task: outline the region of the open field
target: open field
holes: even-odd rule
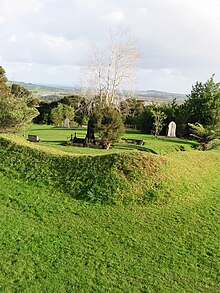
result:
[[[219,262],[220,220],[220,153],[218,149],[205,152],[194,151],[172,152],[174,141],[158,140],[148,136],[143,137],[147,143],[147,147],[155,152],[169,153],[163,156],[142,152],[129,152],[90,157],[70,155],[62,151],[62,146],[56,146],[51,142],[36,144],[27,143],[25,139],[11,135],[0,135],[0,142],[0,225],[0,292],[215,292],[220,292],[220,266]],[[30,131],[47,140],[55,140],[51,132],[55,132],[57,140],[65,140],[68,130],[37,129],[35,125]],[[125,135],[134,138],[140,134],[132,132]],[[186,142],[186,148],[191,149],[190,143]],[[106,198],[106,202],[101,202],[101,197]],[[135,201],[135,191],[138,195]],[[124,203],[126,196],[128,201]]]

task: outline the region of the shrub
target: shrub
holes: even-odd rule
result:
[[[204,128],[203,125],[199,124],[200,123],[190,124],[189,122],[189,126],[191,127],[193,133],[191,133],[191,137],[192,135],[200,144],[200,149],[202,149],[204,151],[208,149],[212,148],[213,144],[213,140],[217,138],[220,138],[220,133],[218,132],[216,132],[207,128]]]

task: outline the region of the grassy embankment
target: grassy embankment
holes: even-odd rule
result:
[[[220,292],[219,280],[220,192],[220,151],[201,152],[197,151],[172,153],[165,156],[160,156],[135,152],[97,157],[67,156],[57,148],[54,155],[34,149],[31,144],[26,144],[21,138],[13,138],[14,143],[1,138],[0,183],[0,226],[0,292],[179,292]],[[90,194],[90,199],[99,200],[94,203],[74,198],[80,195],[76,191],[81,192],[81,197]],[[100,203],[101,195],[106,200],[117,202],[117,205]],[[79,168],[86,178],[79,177],[80,172],[71,176],[71,172]],[[125,200],[142,203],[125,205],[119,203]],[[94,176],[89,175],[95,172]]]

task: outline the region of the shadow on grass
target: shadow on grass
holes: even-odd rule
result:
[[[147,152],[155,154],[156,154],[158,153],[153,150],[146,147],[135,145],[129,144],[125,144],[127,145],[118,145],[114,146],[118,149],[127,150],[135,150]]]
[[[65,128],[61,128],[51,127],[53,128],[49,127],[47,128],[36,128],[30,131],[32,132],[35,131],[33,132],[40,131],[41,132],[46,131],[59,130],[63,130],[61,131],[66,130],[71,131],[76,130],[78,129]]]
[[[192,148],[193,146],[193,148],[198,146],[198,143],[196,141],[192,141],[181,139],[175,138],[161,137],[157,137],[159,138],[154,138],[164,142],[171,143],[175,143],[183,145],[183,144],[187,145],[191,145]]]
[[[41,140],[41,142],[46,143],[59,143],[60,145],[64,145],[65,141],[63,140]]]
[[[142,133],[138,130],[125,130],[125,134],[144,134]]]

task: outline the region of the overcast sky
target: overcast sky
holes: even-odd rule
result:
[[[140,59],[138,63],[138,74],[137,89],[147,90],[152,89],[180,93],[189,93],[192,85],[198,80],[205,81],[214,73],[216,74],[216,81],[220,81],[220,0],[102,0],[0,0],[0,63],[6,71],[7,78],[11,80],[45,84],[51,84],[77,86],[80,82],[81,66],[87,62],[92,44],[104,42],[107,38],[110,28],[115,28],[119,26],[128,27],[131,35],[135,38],[140,54]]]

